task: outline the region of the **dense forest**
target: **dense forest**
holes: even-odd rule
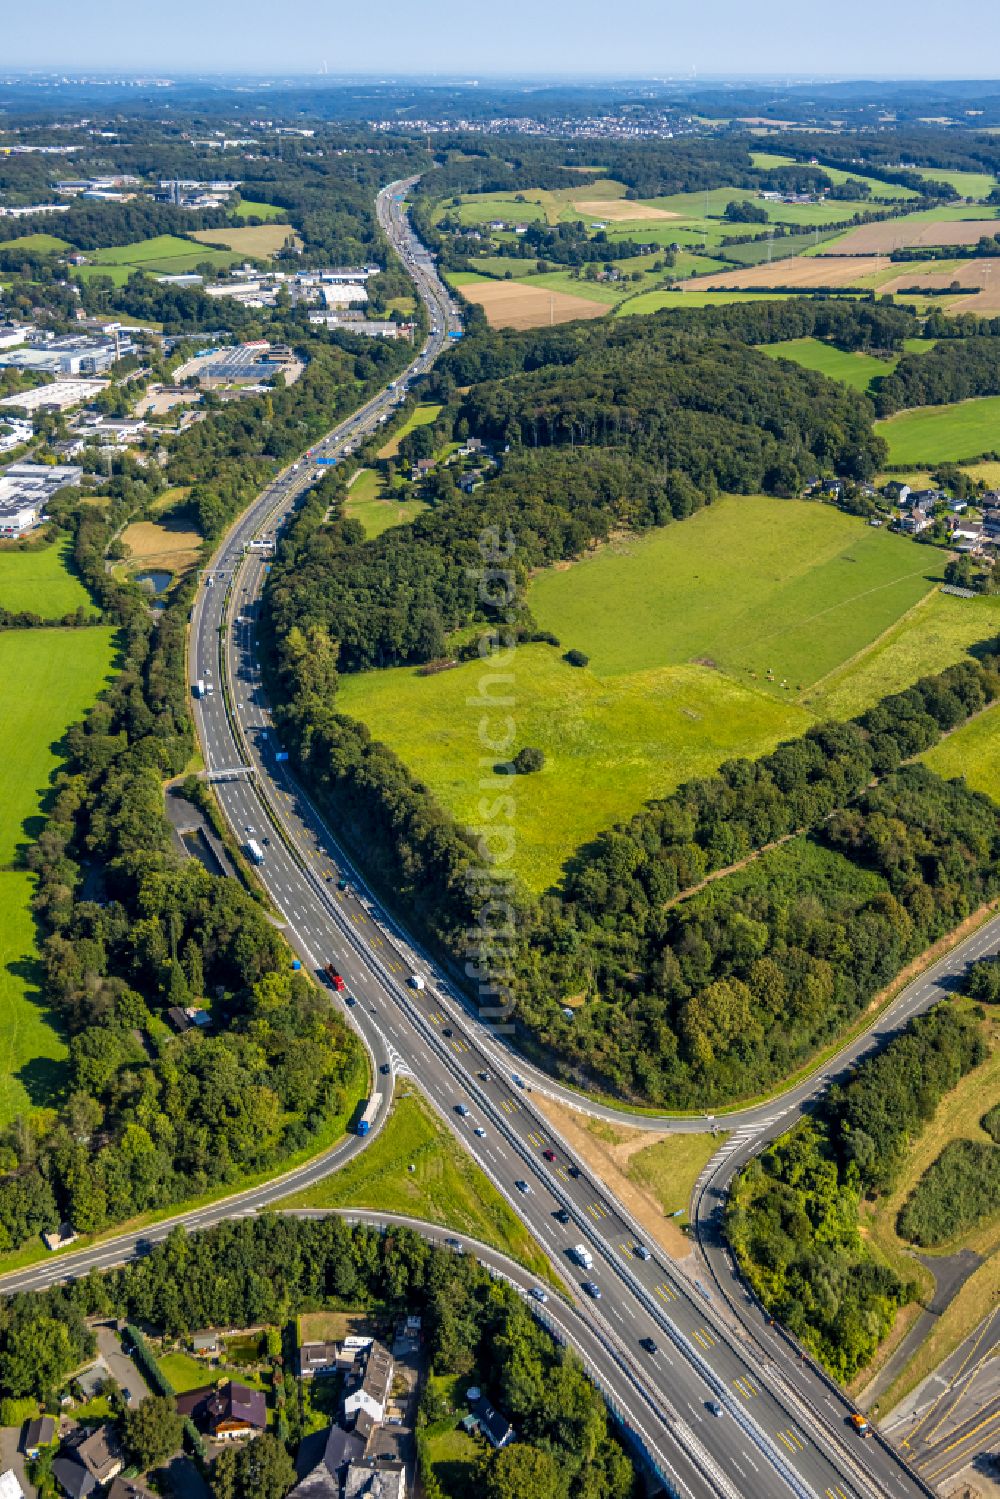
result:
[[[861,1234],[859,1212],[862,1200],[891,1190],[910,1146],[933,1115],[940,1099],[986,1056],[978,1016],[942,1005],[914,1021],[880,1053],[858,1065],[847,1084],[832,1088],[816,1114],[779,1139],[739,1176],[730,1195],[726,1228],[740,1266],[766,1307],[842,1382],[850,1381],[869,1361],[892,1326],[898,1308],[914,1298],[917,1289],[872,1255]]]
[[[189,1238],[179,1229],[142,1259],[103,1275],[94,1273],[64,1288],[12,1297],[0,1304],[0,1399],[31,1396],[45,1401],[94,1348],[84,1318],[113,1316],[175,1338],[206,1327],[284,1325],[300,1311],[329,1307],[361,1308],[386,1318],[415,1313],[423,1318],[424,1346],[432,1372],[457,1375],[480,1386],[513,1421],[520,1436],[507,1455],[485,1456],[481,1478],[490,1493],[532,1494],[533,1499],[632,1499],[636,1478],[630,1461],[611,1431],[603,1403],[574,1356],[556,1346],[512,1288],[492,1278],[472,1255],[460,1256],[433,1246],[409,1230],[376,1231],[348,1225],[336,1217],[305,1219],[266,1216],[224,1224]],[[277,1376],[277,1439],[294,1447],[302,1437],[299,1382],[290,1370]],[[447,1415],[433,1386],[426,1387],[418,1420],[418,1438],[429,1424]],[[260,1499],[260,1490],[239,1483],[228,1499]],[[432,1472],[425,1472],[428,1496],[434,1495]],[[530,1474],[534,1487],[517,1487]],[[219,1480],[231,1480],[227,1462]]]
[[[289,532],[268,587],[266,614],[282,732],[334,820],[365,854],[372,873],[441,945],[458,954],[479,907],[462,874],[474,856],[472,843],[387,749],[335,709],[338,674],[446,657],[450,633],[477,620],[511,642],[538,637],[521,592],[528,569],[576,555],[617,528],[640,529],[682,519],[722,488],[794,490],[812,466],[876,463],[871,404],[818,377],[763,359],[732,330],[789,337],[824,328],[858,347],[890,348],[910,333],[912,315],[879,306],[775,309],[731,308],[679,329],[667,318],[542,330],[500,339],[474,324],[432,386],[446,406],[426,444],[474,434],[491,438],[503,455],[499,474],[471,497],[439,489],[433,510],[371,542],[341,514],[344,479],[332,479],[306,503]],[[773,1084],[839,1033],[914,954],[994,893],[1000,873],[997,809],[987,800],[904,763],[998,696],[997,656],[986,652],[894,696],[848,724],[823,724],[754,763],[735,760],[604,834],[571,861],[562,887],[537,902],[517,894],[517,949],[495,957],[524,1045],[565,1076],[661,1105],[691,1107],[718,1103]],[[501,609],[478,599],[475,582],[482,534],[518,536]],[[808,833],[677,906],[670,903],[706,875],[804,831]],[[582,994],[589,1001],[565,1017],[561,997]],[[869,830],[885,826],[894,834],[880,842]]]

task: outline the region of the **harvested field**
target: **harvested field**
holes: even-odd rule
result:
[[[635,220],[665,220],[678,218],[682,215],[633,200],[600,200],[573,200],[573,207],[578,210],[595,218],[611,222],[621,222]]]
[[[739,270],[706,277],[699,277],[696,284],[698,290],[714,289],[768,287],[789,287],[802,288],[857,285],[865,275],[885,268],[889,263],[887,258],[873,255],[865,259],[837,255],[809,257],[797,256],[770,263],[766,262]]]
[[[524,329],[573,320],[601,316],[606,310],[606,305],[581,297],[555,291],[549,291],[514,282],[464,281],[460,289],[466,298],[482,306],[491,326]]]
[[[946,270],[918,271],[906,271],[883,284],[880,290],[884,293],[894,293],[914,287],[927,291],[947,292],[956,281],[962,287],[980,287],[979,291],[965,297],[960,297],[949,305],[949,311],[989,314],[1000,311],[1000,258],[982,258],[963,262]]]
[[[858,226],[836,241],[829,252],[820,251],[818,255],[852,256],[886,254],[897,248],[926,245],[974,244],[983,236],[993,236],[1000,231],[1000,219],[957,220],[947,221],[920,218],[915,216],[900,218]]]
[[[162,522],[143,521],[129,525],[122,535],[122,541],[129,553],[127,568],[161,568],[176,574],[186,571],[198,561],[203,540],[198,532],[189,529],[182,523],[172,524],[169,516]]]
[[[293,232],[287,224],[269,223],[260,225],[235,228],[213,229],[193,232],[191,238],[206,244],[222,247],[258,258],[268,258],[276,254]],[[296,244],[301,244],[297,236],[293,236]]]

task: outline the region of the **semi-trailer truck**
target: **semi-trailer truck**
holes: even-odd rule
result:
[[[199,698],[204,698],[206,694],[206,685],[204,679],[198,679],[194,685],[194,695]]]
[[[572,1251],[573,1256],[581,1267],[588,1270],[593,1267],[593,1257],[589,1250],[582,1244],[576,1244]]]
[[[376,1091],[370,1098],[359,1120],[357,1127],[357,1134],[362,1137],[369,1132],[378,1114],[382,1100],[382,1095]]]
[[[255,839],[251,838],[246,842],[246,854],[255,865],[261,865],[264,861],[264,856],[263,851]]]

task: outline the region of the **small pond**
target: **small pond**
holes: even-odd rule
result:
[[[153,593],[159,595],[166,591],[173,579],[173,573],[163,570],[151,570],[136,574],[135,581]]]

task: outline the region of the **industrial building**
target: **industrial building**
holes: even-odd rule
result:
[[[0,399],[0,408],[22,410],[29,413],[46,410],[65,410],[92,400],[110,382],[100,379],[75,379],[71,380],[60,380]]]
[[[0,365],[64,376],[96,375],[104,373],[119,359],[134,351],[134,345],[128,331],[117,329],[108,336],[96,337],[78,334],[67,335],[30,342],[27,347],[0,351]]]
[[[17,537],[32,529],[43,519],[45,503],[62,487],[79,483],[83,473],[80,467],[73,465],[44,465],[25,462],[11,465],[0,476],[0,537]]]

